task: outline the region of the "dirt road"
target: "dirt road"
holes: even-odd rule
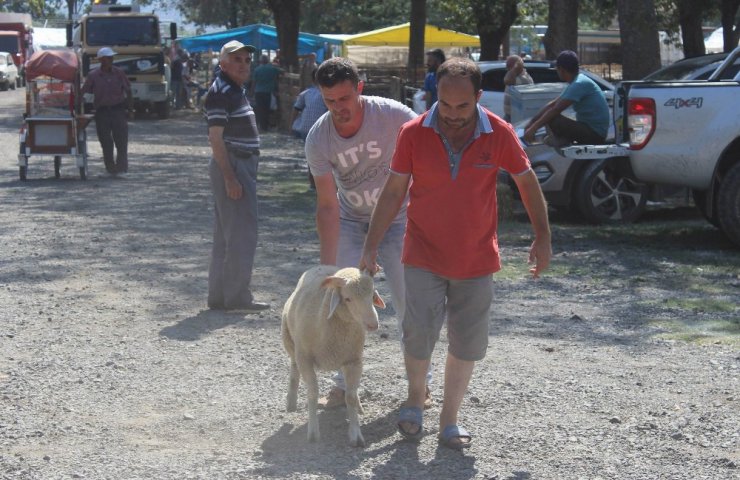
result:
[[[300,143],[286,136],[266,133],[260,173],[261,228],[254,283],[258,299],[272,302],[272,310],[257,316],[206,311],[206,273],[213,220],[207,173],[208,152],[203,121],[197,113],[177,113],[171,121],[136,120],[131,123],[130,172],[124,179],[105,175],[93,126],[89,126],[91,157],[88,181],[81,181],[68,161],[56,181],[51,158],[31,162],[26,183],[19,182],[16,161],[23,92],[0,92],[0,404],[0,479],[517,479],[725,479],[740,478],[740,253],[690,209],[655,210],[634,226],[600,228],[554,219],[554,258],[550,274],[536,283],[525,276],[529,227],[520,214],[501,225],[501,242],[506,267],[497,275],[488,357],[479,364],[463,406],[461,423],[474,434],[474,446],[463,455],[436,446],[445,341],[435,352],[434,406],[425,416],[428,435],[417,445],[402,442],[395,430],[395,413],[406,391],[392,309],[381,315],[382,329],[368,337],[363,388],[365,449],[348,448],[343,410],[321,413],[322,443],[306,443],[305,394],[301,388],[298,413],[285,413],[288,367],[279,336],[280,310],[301,272],[318,260],[312,194],[307,189]]]

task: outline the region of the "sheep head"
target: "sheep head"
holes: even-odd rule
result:
[[[348,309],[352,317],[363,324],[369,332],[378,329],[378,317],[374,306],[385,309],[385,303],[374,288],[373,278],[368,273],[362,273],[356,268],[346,268],[338,271],[333,275],[327,277],[322,281],[321,286],[331,291],[330,306],[327,319],[331,317],[341,304]]]

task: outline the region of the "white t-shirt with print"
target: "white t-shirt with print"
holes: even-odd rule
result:
[[[413,111],[397,101],[381,97],[361,96],[364,103],[363,121],[359,131],[351,138],[344,138],[339,135],[328,112],[318,119],[307,136],[305,148],[307,161],[312,174],[317,177],[332,172],[337,186],[341,218],[354,221],[368,222],[387,178],[400,126],[417,116]],[[406,203],[405,201],[394,222],[406,222]]]

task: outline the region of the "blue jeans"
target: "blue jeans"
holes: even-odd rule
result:
[[[379,246],[378,253],[378,262],[382,268],[389,286],[393,306],[396,313],[396,317],[399,334],[399,341],[401,340],[402,322],[405,311],[405,294],[404,269],[401,260],[405,230],[405,223],[393,223],[386,232]],[[369,223],[352,221],[340,219],[340,229],[337,259],[337,266],[341,268],[350,267],[358,267]],[[344,378],[340,370],[333,378],[338,388],[345,389]],[[431,382],[431,366],[427,376],[427,383]]]

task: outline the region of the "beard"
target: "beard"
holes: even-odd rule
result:
[[[440,115],[439,119],[444,126],[450,129],[455,130],[461,130],[466,128],[470,126],[476,119],[476,115],[472,115],[467,118],[461,118],[451,119],[442,115]]]

